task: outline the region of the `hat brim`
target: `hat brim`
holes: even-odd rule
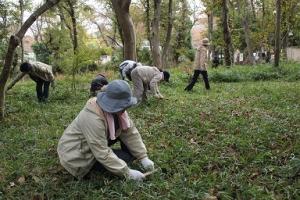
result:
[[[110,113],[114,113],[119,112],[132,106],[136,104],[137,104],[137,100],[135,97],[131,97],[128,99],[113,99],[108,97],[105,92],[99,92],[97,96],[97,102],[100,107],[105,111]]]

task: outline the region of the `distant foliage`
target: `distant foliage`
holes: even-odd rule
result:
[[[36,59],[41,62],[48,64],[50,64],[50,62],[51,50],[45,45],[47,44],[41,43],[36,43],[32,45],[32,48],[36,56]]]

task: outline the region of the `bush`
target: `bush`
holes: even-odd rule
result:
[[[230,72],[219,72],[212,74],[212,75],[210,79],[211,80],[217,82],[238,82],[242,80],[241,76],[239,74]]]
[[[138,55],[138,62],[140,62],[146,65],[152,65],[153,63],[151,58],[151,54],[150,50],[149,50],[145,48],[144,48],[140,50],[139,49],[137,53]]]
[[[225,68],[209,69],[209,76],[210,80],[217,82],[228,82],[251,81],[257,81],[270,80],[285,79],[291,81],[300,80],[300,70],[299,65],[295,64],[291,64],[285,63],[280,68],[276,68],[271,65],[267,65],[245,66],[233,66],[229,68]]]
[[[79,71],[82,72],[96,71],[98,69],[98,65],[92,61],[85,61],[87,62],[80,63],[78,67]]]
[[[280,74],[277,72],[267,72],[261,71],[263,72],[255,72],[251,73],[250,79],[253,80],[257,80],[255,81],[262,80],[269,80],[281,78]]]

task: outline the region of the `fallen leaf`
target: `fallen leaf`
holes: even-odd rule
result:
[[[19,176],[18,183],[23,184],[25,182],[25,178],[26,177],[22,176],[20,178]]]
[[[15,185],[15,183],[14,182],[10,182],[9,186],[10,184],[10,187],[14,187]]]
[[[219,199],[215,196],[208,194],[206,194],[203,200],[217,200]]]
[[[33,178],[33,179],[36,183],[40,182],[40,178],[36,176],[31,177]]]

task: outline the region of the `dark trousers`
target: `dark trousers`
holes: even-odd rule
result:
[[[205,83],[205,87],[207,90],[210,89],[209,81],[208,79],[208,75],[207,71],[201,70],[194,70],[194,73],[191,81],[187,87],[184,89],[188,91],[192,90],[193,87],[197,81],[198,78],[200,74],[202,75],[204,83]]]
[[[49,81],[45,81],[42,79],[38,77],[34,77],[30,76],[36,83],[36,89],[37,97],[39,102],[46,101],[48,99],[49,93],[49,89],[50,83]]]
[[[115,140],[108,140],[108,146],[112,146],[114,144],[118,142],[120,142],[121,149],[112,149],[115,154],[117,155],[117,157],[123,160],[128,164],[132,162],[136,159],[130,152],[126,145],[118,138]],[[104,166],[100,163],[97,160],[92,169],[97,171],[101,171],[105,170]]]

